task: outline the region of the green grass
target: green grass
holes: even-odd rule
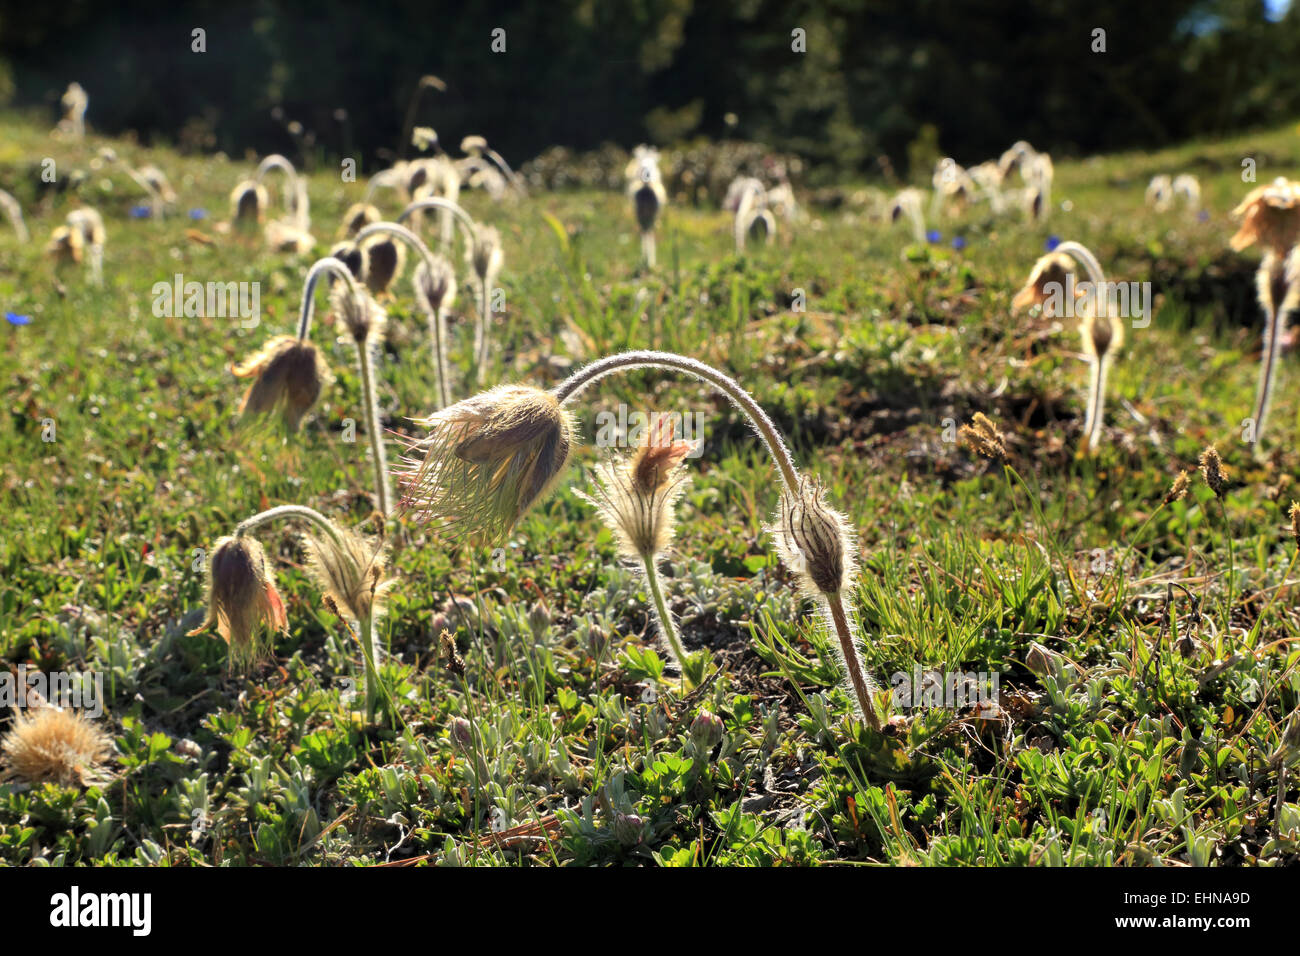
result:
[[[915,668],[998,673],[1002,711],[915,710],[888,736],[854,721],[825,635],[762,530],[775,505],[775,472],[735,410],[695,382],[644,373],[607,380],[581,398],[585,447],[561,489],[517,526],[500,562],[415,525],[400,529],[381,669],[397,705],[376,728],[361,719],[361,651],[307,577],[295,529],[283,525],[258,534],[275,563],[291,626],[271,662],[246,675],[228,672],[225,645],[210,633],[186,636],[204,618],[203,550],[253,512],[282,502],[310,505],[353,527],[369,522],[371,482],[352,345],[333,341],[321,301],[317,336],[337,377],[297,437],[234,427],[241,387],[227,369],[273,334],[292,332],[307,258],[266,253],[259,239],[217,234],[231,186],[255,165],[113,144],[127,159],[161,165],[182,198],[164,222],[127,216],[140,199],[126,175],[89,169],[96,146],[58,143],[20,117],[0,116],[0,184],[22,200],[34,241],[23,248],[0,226],[0,308],[33,317],[25,328],[1,324],[3,531],[0,535],[0,654],[5,666],[103,672],[116,755],[103,782],[84,788],[0,784],[0,860],[10,863],[669,865],[1295,863],[1300,840],[1295,784],[1278,797],[1278,752],[1300,695],[1296,576],[1286,515],[1299,465],[1300,397],[1293,360],[1285,362],[1262,461],[1240,439],[1254,389],[1261,319],[1251,297],[1257,251],[1228,251],[1243,156],[1257,157],[1260,181],[1300,172],[1300,138],[1294,128],[1162,152],[1057,164],[1056,210],[1042,227],[972,215],[956,225],[968,245],[918,248],[855,208],[823,212],[738,262],[724,213],[670,207],[653,276],[641,274],[629,203],[620,194],[546,194],[504,206],[472,193],[467,208],[503,231],[506,315],[497,319],[492,379],[551,384],[569,367],[627,347],[676,350],[726,369],[752,390],[857,529],[863,564],[855,600],[866,663],[879,680]],[[709,649],[712,676],[686,695],[657,645],[642,577],[617,565],[614,541],[570,487],[585,487],[597,411],[701,411],[707,423],[665,579],[688,651]],[[1131,332],[1112,377],[1104,451],[1095,461],[1076,458],[1087,378],[1075,330],[1009,307],[1049,233],[1090,245],[1114,279],[1151,281],[1158,297],[1152,327]],[[433,394],[426,326],[404,278],[397,285],[378,389],[387,429],[412,435]],[[75,201],[67,190],[40,191],[40,158],[90,173],[78,193],[104,213],[109,233],[102,291],[40,255],[44,240]],[[237,319],[154,317],[152,286],[179,273],[191,280],[261,283],[262,326],[246,331]],[[1141,194],[1151,174],[1187,170],[1202,177],[1209,220],[1147,211]],[[1166,489],[1209,443],[1222,452],[1234,483],[1222,507],[1197,476],[1187,500],[1161,507]],[[313,226],[324,255],[343,209],[364,190],[326,171],[311,177]],[[981,460],[949,439],[978,410],[1007,432],[1010,469]],[[469,372],[473,301],[463,277],[452,333],[457,384]],[[439,662],[437,633],[454,633],[465,674]],[[691,732],[701,710],[722,719],[720,744]]]

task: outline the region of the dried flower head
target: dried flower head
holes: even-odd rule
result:
[[[450,308],[454,301],[457,289],[454,271],[451,265],[444,257],[435,254],[432,261],[433,266],[432,270],[423,262],[415,269],[414,280],[417,302],[422,310],[430,314]]]
[[[307,534],[304,540],[308,556],[309,570],[325,594],[330,597],[344,614],[355,620],[378,617],[382,612],[387,593],[394,584],[394,579],[386,577],[387,559],[384,546],[376,539],[344,529],[338,529],[338,540],[327,534]]]
[[[1202,453],[1200,457],[1200,471],[1207,485],[1214,493],[1216,497],[1223,498],[1229,486],[1228,478],[1217,450],[1214,446],[1208,446]]]
[[[1012,303],[1013,309],[1019,310],[1036,304],[1044,306],[1044,314],[1050,317],[1054,312],[1051,303],[1054,289],[1059,290],[1058,295],[1063,295],[1067,285],[1067,279],[1074,273],[1075,267],[1074,261],[1068,255],[1053,252],[1045,255],[1037,260],[1024,287],[1014,296]]]
[[[237,224],[249,225],[262,224],[269,204],[269,195],[265,186],[253,180],[244,180],[235,186],[230,195],[232,218]]]
[[[365,271],[365,248],[352,241],[345,240],[332,247],[329,254],[333,258],[337,259],[345,264],[355,280],[360,281]],[[337,278],[332,272],[328,277],[331,284]]]
[[[1257,242],[1283,258],[1300,240],[1300,183],[1279,177],[1272,183],[1254,188],[1233,211],[1232,215],[1243,219],[1240,228],[1230,241],[1232,249],[1240,251]]]
[[[315,248],[316,240],[312,234],[299,226],[283,220],[274,220],[266,225],[264,232],[266,243],[273,251],[301,255],[309,253]]]
[[[332,375],[323,357],[314,344],[287,335],[272,338],[259,350],[243,362],[231,368],[232,373],[239,378],[255,377],[240,405],[239,414],[245,417],[279,413],[288,431],[297,432],[302,420],[318,399],[325,385],[332,381]]]
[[[1288,513],[1290,520],[1290,530],[1294,540],[1300,546],[1300,504],[1293,500],[1289,509]]]
[[[796,495],[786,491],[782,495],[773,524],[769,527],[784,562],[796,572],[804,589],[831,595],[840,593],[852,580],[856,567],[854,539],[845,516],[830,507],[823,486],[816,480],[803,479]]]
[[[1188,492],[1190,483],[1188,473],[1183,469],[1176,477],[1164,499],[1164,503],[1167,504],[1184,499]]]
[[[106,232],[102,217],[95,208],[88,207],[81,207],[68,212],[66,219],[66,224],[74,230],[79,231],[86,246],[103,246],[106,241]]]
[[[80,231],[67,225],[57,227],[53,230],[44,251],[58,263],[70,263],[79,264],[83,261],[85,244]]]
[[[263,624],[270,630],[287,634],[288,624],[283,602],[277,590],[262,546],[251,535],[225,536],[216,542],[210,558],[209,573],[208,614],[204,624],[190,633],[195,634],[214,626],[229,645],[232,666],[244,667],[269,654],[270,640],[261,633]]]
[[[683,463],[695,447],[693,442],[674,440],[674,430],[670,417],[656,415],[643,443],[626,460],[611,460],[595,467],[594,495],[576,492],[596,508],[602,520],[616,536],[621,554],[627,558],[652,559],[670,546],[674,532],[674,507],[688,481]]]
[[[397,476],[404,493],[404,506],[412,510],[419,520],[442,520],[455,533],[486,544],[501,539],[539,499],[553,488],[567,464],[576,439],[573,419],[550,392],[528,386],[502,385],[443,409],[415,423],[430,430],[425,438],[408,444],[407,468]]]
[[[363,240],[363,280],[370,291],[376,295],[386,292],[401,274],[404,268],[406,257],[405,245],[393,236],[386,234],[376,234]]]
[[[959,440],[977,453],[997,461],[1004,461],[1007,456],[1004,436],[992,421],[980,412],[976,412],[969,425],[963,425],[959,430]]]
[[[475,241],[467,253],[469,261],[479,279],[490,283],[501,270],[503,263],[503,255],[500,243],[500,235],[494,226],[479,225],[475,232]]]
[[[64,785],[86,785],[96,779],[95,766],[108,758],[112,749],[111,739],[90,720],[75,712],[46,705],[15,714],[13,726],[0,743],[0,749],[6,765],[6,775],[33,783],[53,782]]]
[[[461,144],[461,151],[467,154],[474,155],[480,154],[487,149],[487,142],[485,138],[480,135],[470,135],[463,138]]]
[[[345,334],[359,344],[382,341],[387,323],[386,312],[367,291],[359,288],[355,294],[346,284],[338,283],[330,292],[332,310],[339,327],[341,334]]]
[[[1124,323],[1117,317],[1109,315],[1101,316],[1095,315],[1095,309],[1090,306],[1081,310],[1079,327],[1084,350],[1089,356],[1100,360],[1116,354],[1124,341]]]
[[[350,206],[344,214],[339,232],[343,238],[351,239],[362,229],[371,224],[382,221],[382,214],[374,204],[359,202]]]

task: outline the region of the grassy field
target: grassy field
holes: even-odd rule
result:
[[[320,322],[318,337],[336,377],[298,435],[235,427],[242,384],[228,370],[271,335],[293,332],[305,267],[327,250],[342,211],[364,191],[328,169],[311,176],[316,256],[269,254],[260,240],[218,233],[231,187],[256,164],[113,145],[128,161],[161,165],[181,198],[166,220],[131,217],[142,196],[124,174],[89,168],[100,140],[61,144],[21,118],[0,116],[0,184],[22,200],[34,239],[25,247],[0,225],[0,308],[32,321],[1,324],[0,661],[8,668],[102,672],[114,754],[87,787],[0,783],[0,860],[11,864],[912,865],[985,864],[1278,865],[1297,861],[1300,809],[1293,774],[1300,688],[1295,553],[1287,516],[1300,463],[1300,390],[1287,360],[1261,457],[1241,437],[1254,395],[1262,321],[1252,286],[1259,253],[1228,250],[1244,156],[1257,160],[1259,181],[1300,176],[1300,133],[1288,129],[1164,152],[1059,162],[1052,217],[1041,226],[977,215],[941,224],[942,241],[919,247],[853,207],[821,211],[741,260],[733,253],[728,214],[678,205],[666,211],[656,272],[642,272],[629,202],[616,193],[540,194],[500,206],[476,192],[464,204],[503,233],[505,312],[496,323],[491,380],[552,384],[570,368],[628,347],[679,351],[729,371],[752,391],[857,530],[862,566],[854,599],[867,666],[881,684],[916,669],[999,675],[1000,708],[898,709],[884,734],[855,719],[824,631],[763,531],[777,502],[774,469],[733,407],[694,381],[646,372],[603,381],[580,400],[585,445],[559,490],[518,524],[501,560],[404,521],[393,535],[397,580],[382,628],[382,673],[396,703],[371,727],[354,692],[363,676],[359,647],[307,577],[298,530],[282,524],[263,531],[291,624],[269,662],[239,674],[214,633],[187,636],[205,617],[205,549],[254,511],[285,502],[309,505],[354,528],[369,524],[373,505],[364,429],[353,351]],[[588,488],[597,413],[698,413],[705,451],[694,461],[665,578],[688,651],[708,650],[708,678],[687,692],[657,641],[642,575],[619,564],[614,539],[574,490]],[[1098,458],[1077,457],[1087,376],[1074,323],[1011,310],[1010,301],[1052,235],[1091,246],[1113,279],[1150,282],[1156,297],[1151,327],[1131,330],[1111,380],[1105,444]],[[396,284],[377,387],[387,430],[413,435],[433,396],[426,328],[405,277]],[[76,192],[107,220],[104,288],[42,256],[43,241],[77,202],[72,190],[39,190],[42,157],[89,175]],[[237,318],[156,317],[152,287],[181,273],[187,280],[261,283],[261,326],[245,330]],[[1155,172],[1198,174],[1209,217],[1148,210],[1142,190]],[[979,411],[1007,434],[1008,467],[980,458],[952,438]],[[456,399],[470,366],[473,299],[464,287],[452,323]],[[1216,444],[1233,483],[1221,503],[1195,472],[1198,454]],[[439,660],[437,635],[454,634],[464,673]],[[1161,504],[1180,469],[1194,476],[1187,499]]]

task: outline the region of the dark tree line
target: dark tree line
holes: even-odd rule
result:
[[[106,133],[128,130],[189,148],[296,152],[304,145],[286,130],[296,120],[311,154],[364,156],[370,165],[396,151],[413,91],[421,76],[435,74],[448,88],[424,90],[416,122],[434,127],[453,148],[464,134],[480,133],[517,162],[555,143],[584,150],[603,143],[671,142],[697,136],[747,138],[844,168],[870,170],[882,153],[900,166],[925,125],[937,128],[940,147],[965,162],[986,158],[1020,138],[1060,153],[1147,146],[1287,119],[1300,113],[1300,6],[1271,23],[1260,0],[843,0],[484,0],[454,3],[413,0],[317,0],[311,3],[194,2],[166,5],[140,0],[62,0],[57,7],[9,2],[0,8],[0,97],[20,106],[53,105],[69,80],[78,80],[90,94],[89,124]],[[203,29],[206,52],[194,52],[193,30]]]

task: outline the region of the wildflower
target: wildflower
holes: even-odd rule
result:
[[[1050,317],[1056,313],[1052,303],[1054,299],[1058,300],[1061,293],[1067,286],[1067,280],[1075,272],[1075,263],[1067,254],[1051,251],[1037,260],[1024,287],[1016,294],[1012,301],[1012,308],[1017,310],[1034,305],[1044,305],[1044,315]],[[1054,290],[1061,290],[1054,295]]]
[[[348,617],[357,620],[378,617],[382,612],[387,593],[395,583],[394,579],[385,577],[386,555],[383,546],[374,539],[340,528],[336,534],[308,534],[305,538],[309,570],[320,587]]]
[[[315,237],[308,231],[284,220],[274,220],[266,225],[264,234],[267,244],[272,250],[300,255],[310,253],[315,246]]]
[[[16,326],[25,326],[30,324],[32,320],[30,316],[16,313],[11,311],[5,311],[5,320],[11,325]]]
[[[433,261],[434,265],[431,271],[423,261],[417,266],[414,276],[414,283],[417,301],[422,310],[430,314],[450,308],[455,299],[457,288],[453,267],[442,256],[434,256]]]
[[[52,782],[64,785],[85,785],[95,780],[95,766],[108,759],[112,748],[111,739],[90,720],[76,712],[46,705],[28,713],[16,712],[12,727],[0,742],[0,751],[7,767],[6,774],[36,784]]]
[[[346,285],[338,284],[330,292],[332,309],[341,331],[359,344],[381,341],[387,325],[386,312],[368,292],[359,289],[355,294]]]
[[[977,453],[994,460],[1005,461],[1007,454],[1004,436],[992,421],[980,412],[976,412],[969,425],[963,425],[959,430],[959,439]]]
[[[369,290],[376,295],[385,293],[401,274],[404,268],[406,255],[405,246],[391,235],[384,234],[372,236],[362,241],[364,264],[364,272],[362,278]]]
[[[701,710],[692,721],[690,733],[692,739],[701,750],[710,750],[722,741],[725,728],[723,722],[718,716],[707,710]]]
[[[1187,495],[1189,488],[1189,478],[1186,471],[1182,469],[1176,477],[1164,499],[1164,504],[1169,504],[1174,502],[1183,500]]]
[[[382,214],[373,204],[361,202],[351,205],[343,216],[340,232],[343,238],[352,239],[363,227],[382,220]]]
[[[440,519],[458,533],[488,544],[502,538],[534,504],[554,487],[568,462],[576,437],[572,417],[551,393],[529,386],[503,385],[450,406],[415,423],[430,430],[427,437],[411,444],[408,450],[416,454],[403,460],[410,468],[399,476],[404,489],[405,504],[422,520]]]
[[[251,180],[244,180],[235,186],[230,195],[232,218],[237,224],[246,226],[260,224],[264,221],[266,210],[269,204],[269,197],[266,188],[258,182]]]
[[[214,626],[230,647],[232,665],[247,666],[269,653],[269,641],[260,634],[262,624],[272,631],[287,633],[288,625],[283,602],[276,588],[262,547],[253,537],[238,535],[220,538],[213,548],[209,568],[208,614],[204,624],[190,633],[195,634]]]
[[[360,281],[366,270],[366,251],[364,247],[354,242],[345,240],[336,244],[329,252],[329,256],[343,262],[354,278]]]
[[[805,590],[831,595],[840,593],[856,571],[852,536],[845,516],[830,507],[823,487],[816,481],[803,480],[796,494],[783,493],[775,519],[770,529],[782,558],[800,577]]]
[[[1219,499],[1223,498],[1229,486],[1229,482],[1217,449],[1213,446],[1207,446],[1200,456],[1200,471],[1207,485]]]
[[[239,378],[254,378],[239,407],[240,416],[255,416],[279,412],[289,432],[297,432],[304,416],[317,401],[324,386],[332,380],[332,375],[323,357],[314,344],[287,335],[274,337],[248,359],[230,369]]]
[[[1280,177],[1272,183],[1254,188],[1233,211],[1232,215],[1243,219],[1240,228],[1230,241],[1231,248],[1238,252],[1257,242],[1283,259],[1300,239],[1300,183]]]
[[[1293,500],[1289,509],[1288,513],[1290,520],[1290,530],[1294,540],[1300,546],[1300,504]]]

